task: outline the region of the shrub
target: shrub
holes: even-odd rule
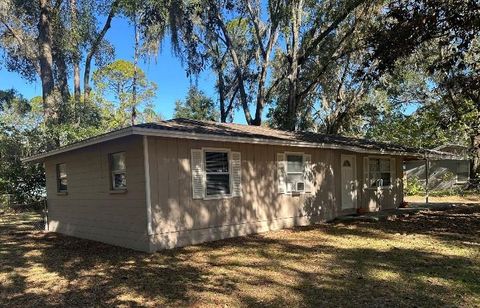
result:
[[[406,195],[411,196],[416,195],[420,195],[424,194],[424,186],[417,177],[411,177],[406,183],[404,190]]]

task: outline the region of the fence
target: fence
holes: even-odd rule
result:
[[[34,212],[39,215],[39,219],[32,222],[34,229],[42,231],[46,230],[46,226],[48,222],[48,216],[47,199],[42,199],[34,202],[26,203],[16,203],[12,195],[4,194],[0,196],[0,213],[9,212],[19,213],[28,212]]]

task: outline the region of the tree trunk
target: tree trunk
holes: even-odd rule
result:
[[[287,78],[288,80],[288,99],[287,104],[286,129],[293,131],[296,129],[297,119],[297,109],[298,101],[297,103],[299,60],[299,54],[300,42],[299,33],[302,22],[303,5],[303,1],[298,1],[297,5],[292,5],[292,10],[291,14],[292,18],[291,29],[291,42],[290,40],[291,47],[289,69]]]
[[[217,66],[217,84],[219,95],[220,110],[220,114],[221,118],[220,119],[221,123],[226,123],[227,117],[227,113],[225,103],[226,98],[225,95],[225,84],[223,74],[223,72],[220,66]]]
[[[55,65],[57,69],[56,74],[56,79],[58,88],[60,91],[61,96],[64,104],[69,100],[70,96],[70,92],[68,86],[68,72],[67,65],[65,60],[65,56],[61,51],[57,50],[54,54],[54,59]]]
[[[109,14],[104,25],[102,29],[92,44],[91,48],[86,57],[85,63],[84,80],[84,99],[86,102],[89,98],[89,95],[91,91],[90,85],[90,81],[91,63],[95,54],[97,53],[101,43],[105,36],[108,30],[111,26],[111,22],[117,11],[118,5],[118,1],[113,1]]]
[[[39,19],[38,28],[39,33],[38,37],[39,49],[40,76],[42,87],[42,93],[44,112],[44,120],[46,124],[56,123],[58,119],[57,106],[57,101],[55,91],[55,85],[53,71],[53,60],[52,47],[53,43],[52,38],[52,31],[50,5],[49,0],[39,0],[40,15]]]
[[[76,59],[73,64],[74,80],[74,94],[75,102],[79,102],[80,100],[81,95],[80,74],[80,68],[79,61],[80,60]]]
[[[245,79],[244,72],[232,41],[228,32],[227,27],[223,21],[223,18],[218,11],[216,20],[217,22],[217,26],[221,29],[224,36],[226,47],[234,65],[234,69],[238,84],[238,87],[240,95],[240,99],[245,116],[246,121],[248,125],[252,125],[253,120],[250,112],[248,102],[248,98],[245,87]]]
[[[139,51],[138,49],[139,45],[139,34],[137,21],[136,2],[135,4],[133,20],[134,18],[134,59],[133,63],[134,69],[132,85],[132,102],[131,125],[135,125],[135,120],[137,115],[136,111],[137,99],[137,87],[138,71],[137,67],[138,63]]]
[[[71,33],[73,41],[75,50],[73,53],[73,67],[74,89],[74,96],[75,104],[79,104],[81,96],[80,73],[80,59],[78,41],[78,16],[76,0],[70,0],[71,24]]]

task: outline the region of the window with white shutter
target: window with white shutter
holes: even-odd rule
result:
[[[205,171],[206,193],[206,197],[219,196],[231,195],[230,178],[229,153],[225,151],[226,152],[211,151],[204,151]]]
[[[192,176],[193,198],[196,199],[224,197],[237,197],[241,196],[241,154],[238,152],[231,152],[227,149],[204,149],[200,150],[192,150]]]

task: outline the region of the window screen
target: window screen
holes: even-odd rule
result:
[[[287,192],[296,191],[297,189],[297,183],[300,183],[300,188],[304,182],[304,178],[303,155],[295,155],[287,154],[287,170],[286,175]]]
[[[66,163],[56,164],[57,176],[57,191],[60,192],[67,192],[68,188],[68,181],[67,176]]]
[[[369,187],[383,187],[391,185],[391,168],[390,163],[391,165],[390,159],[385,159],[369,158]]]
[[[230,193],[230,178],[229,161],[228,152],[205,152],[205,165],[206,187],[206,196],[229,195]]]
[[[126,174],[126,157],[125,152],[117,152],[119,153],[114,153],[110,155],[112,189],[116,190],[127,189]]]

